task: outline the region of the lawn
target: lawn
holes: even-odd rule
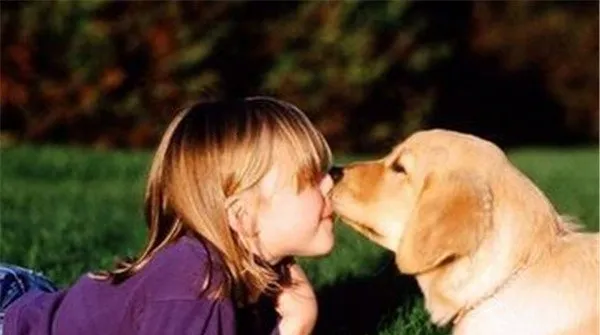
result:
[[[111,151],[105,152],[79,148],[19,146],[0,149],[0,260],[41,270],[62,286],[69,284],[85,271],[111,266],[116,255],[134,255],[143,242],[145,226],[142,219],[141,204],[145,176],[150,156],[148,152]],[[343,225],[336,225],[336,248],[331,255],[317,260],[301,260],[318,292],[320,304],[320,318],[316,333],[321,334],[448,334],[445,330],[437,329],[428,323],[417,286],[412,278],[399,275],[394,267],[392,255],[368,242]],[[599,180],[598,175],[598,147],[575,149],[524,149],[512,152],[509,157],[546,192],[560,212],[576,216],[588,230],[598,231]],[[340,163],[351,160],[345,157]]]

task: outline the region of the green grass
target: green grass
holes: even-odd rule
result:
[[[0,159],[0,260],[41,270],[62,286],[70,284],[83,272],[94,269],[109,267],[116,255],[134,255],[143,242],[145,230],[140,209],[145,177],[150,157],[149,152],[102,152],[76,148],[19,146],[2,149]],[[446,330],[437,329],[428,323],[417,286],[412,278],[399,275],[394,267],[391,255],[362,238],[342,224],[336,227],[336,248],[332,254],[319,260],[301,260],[318,292],[320,304],[320,317],[317,334],[447,334]],[[598,147],[566,150],[530,149],[510,153],[511,159],[540,186],[562,213],[574,215],[590,230],[598,231]],[[348,156],[340,162],[352,160]]]

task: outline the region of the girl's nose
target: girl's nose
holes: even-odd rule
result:
[[[323,194],[326,195],[333,189],[334,184],[333,180],[329,174],[326,174],[324,178],[322,180],[319,186],[320,189]]]

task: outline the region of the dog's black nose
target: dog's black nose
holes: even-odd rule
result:
[[[343,178],[343,167],[335,166],[333,166],[329,171],[328,173],[330,174],[335,184],[336,183]]]

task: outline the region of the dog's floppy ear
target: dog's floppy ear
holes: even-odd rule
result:
[[[469,254],[477,248],[485,233],[491,225],[491,215],[492,197],[489,189],[484,182],[464,171],[455,171],[450,173],[438,174],[430,174],[425,181],[416,205],[407,224],[396,253],[396,262],[401,272],[409,274],[416,274],[430,270],[440,265]]]

